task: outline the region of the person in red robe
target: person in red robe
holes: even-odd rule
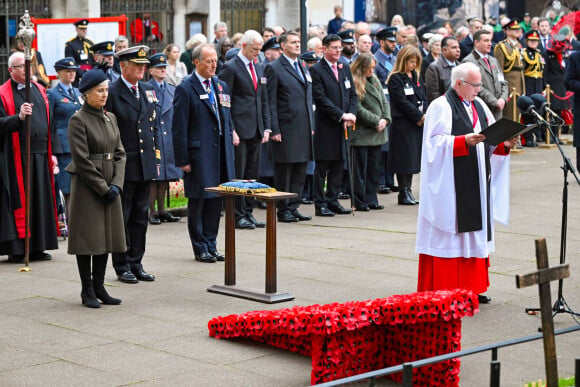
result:
[[[163,38],[163,34],[160,32],[158,23],[152,20],[149,13],[144,13],[141,18],[138,18],[131,23],[130,27],[130,31],[132,39],[135,44],[139,43],[143,43],[160,42]]]
[[[26,134],[24,128],[24,119],[28,116],[30,123],[31,152],[30,157],[31,188],[30,193],[30,252],[29,256],[31,260],[48,260],[52,257],[44,251],[58,249],[57,233],[58,228],[54,184],[53,169],[56,164],[56,158],[52,154],[52,149],[60,146],[57,136],[51,137],[49,103],[44,87],[36,82],[30,83],[30,101],[25,101],[25,60],[23,52],[15,52],[10,56],[8,64],[11,78],[0,86],[0,255],[8,255],[11,262],[22,262],[24,257],[25,219],[25,204]]]

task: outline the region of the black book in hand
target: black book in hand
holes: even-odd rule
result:
[[[490,145],[495,146],[514,137],[519,136],[536,127],[537,124],[525,125],[506,118],[501,118],[493,124],[485,129],[479,134],[483,134],[487,137],[484,142]]]

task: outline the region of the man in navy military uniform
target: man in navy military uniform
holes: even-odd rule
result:
[[[345,64],[350,66],[350,65],[357,55],[355,42],[354,37],[354,30],[349,29],[339,32],[337,35],[341,38],[342,42],[342,49],[339,61]]]
[[[100,65],[105,72],[110,82],[116,81],[121,75],[113,69],[114,63],[114,53],[113,49],[114,43],[113,41],[105,41],[98,43],[94,44],[91,49],[96,64]]]
[[[381,48],[375,53],[375,58],[377,61],[375,73],[379,79],[384,90],[386,90],[386,80],[396,61],[396,55],[394,51],[396,47],[396,37],[397,27],[386,27],[378,32],[376,36]]]
[[[386,81],[396,62],[396,53],[394,52],[396,47],[396,37],[397,27],[386,27],[378,32],[376,36],[381,48],[375,54],[375,58],[377,62],[375,69],[375,75],[379,78],[388,102],[389,100],[388,91]],[[378,193],[388,193],[392,191],[397,191],[398,189],[394,182],[394,177],[389,165],[388,158],[388,142],[381,147],[382,155],[382,175],[381,182]]]
[[[76,64],[81,67],[77,70],[77,76],[73,85],[77,88],[83,74],[92,68],[94,63],[94,59],[90,50],[94,43],[89,39],[86,38],[87,34],[87,29],[89,22],[87,19],[81,19],[74,22],[76,29],[77,36],[67,41],[65,45],[65,57],[70,57],[74,58]]]
[[[155,127],[156,114],[155,109],[156,97],[153,88],[142,81],[148,61],[149,47],[140,45],[120,51],[116,54],[121,64],[121,77],[110,85],[108,98],[105,109],[116,115],[123,145],[127,154],[122,200],[128,248],[126,253],[113,253],[113,265],[120,281],[128,283],[136,283],[140,280],[145,281],[152,281],[156,278],[143,269],[142,260],[145,250],[146,234],[148,223],[149,197],[152,180],[157,178],[160,154],[158,150]]]
[[[217,55],[212,44],[202,44],[195,48],[192,55],[196,70],[176,88],[174,100],[174,112],[172,129],[176,164],[185,172],[184,179],[185,194],[188,199],[188,229],[196,261],[208,263],[225,260],[224,256],[217,251],[217,240],[222,202],[221,198],[215,193],[206,192],[204,188],[216,186],[235,177],[234,162],[233,135],[230,113],[230,97],[227,84],[216,77]]]

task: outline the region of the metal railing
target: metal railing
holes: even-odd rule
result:
[[[492,359],[490,365],[490,387],[500,387],[500,363],[498,360],[498,349],[542,339],[543,335],[539,333],[533,335],[489,344],[459,351],[406,363],[390,367],[336,380],[316,385],[326,387],[343,385],[348,383],[359,382],[369,379],[369,386],[374,386],[376,378],[382,377],[396,373],[402,372],[402,387],[409,387],[413,386],[412,378],[414,369],[452,359],[488,351],[492,351]],[[580,325],[577,325],[557,330],[555,330],[554,335],[559,335],[573,332],[580,331]],[[580,371],[577,359],[576,370],[576,381],[580,380]]]

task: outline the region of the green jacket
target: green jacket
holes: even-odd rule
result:
[[[359,99],[358,105],[357,118],[355,130],[349,130],[349,136],[352,146],[375,146],[387,143],[387,128],[381,132],[377,132],[376,126],[381,119],[386,119],[390,125],[391,121],[390,106],[386,99],[385,95],[378,79],[375,75],[367,78],[366,88],[366,94],[364,99]]]

